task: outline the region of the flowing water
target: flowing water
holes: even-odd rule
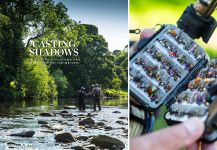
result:
[[[81,146],[90,145],[91,136],[92,137],[99,135],[107,135],[111,137],[116,138],[122,141],[125,145],[125,149],[129,148],[128,147],[127,142],[128,115],[127,104],[127,98],[121,98],[117,99],[111,99],[102,101],[102,111],[92,112],[92,103],[91,99],[86,99],[87,108],[85,112],[81,112],[76,109],[65,109],[72,116],[61,116],[59,112],[63,111],[65,106],[73,105],[77,106],[79,100],[75,99],[62,99],[54,101],[8,101],[0,102],[0,150],[10,149],[27,150],[39,150],[43,149],[48,150],[71,149],[75,146]],[[69,132],[75,137],[76,141],[68,144],[60,143],[56,142],[54,138],[56,133],[58,133],[60,130]],[[92,118],[96,124],[94,128],[86,128],[78,125],[79,121],[87,117],[88,113],[92,114]],[[23,132],[21,131],[35,131],[33,137],[28,138],[22,137],[10,136],[10,134]],[[44,112],[50,112],[56,115],[55,116],[49,117],[43,117],[38,114]],[[54,129],[51,129],[38,123],[39,119],[41,121],[46,121],[48,125],[54,127]],[[88,140],[82,140],[78,138],[82,136],[88,137]],[[109,127],[113,128],[110,130],[106,130],[104,126]],[[97,123],[103,123],[104,125],[97,125]],[[118,111],[118,114],[113,112]]]

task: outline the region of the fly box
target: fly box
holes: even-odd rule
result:
[[[140,41],[137,52],[130,59],[130,95],[136,99],[146,110],[153,111],[157,110],[162,105],[166,105],[168,110],[165,116],[166,122],[170,125],[186,121],[189,117],[197,116],[205,122],[206,130],[202,139],[207,142],[211,142],[217,139],[217,123],[214,122],[217,120],[217,104],[215,104],[215,96],[213,96],[207,88],[213,87],[216,79],[204,79],[201,77],[206,75],[209,69],[205,68],[209,60],[203,48],[198,45],[193,39],[180,29],[173,25],[164,25],[149,39]],[[216,75],[217,75],[217,71],[213,67],[214,72],[210,71]],[[198,77],[194,80],[193,80],[196,76]]]

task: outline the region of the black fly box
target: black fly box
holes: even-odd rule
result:
[[[165,104],[169,106],[173,102],[175,95],[181,91],[183,91],[189,81],[194,78],[199,71],[207,64],[208,60],[207,56],[203,49],[197,44],[185,33],[174,25],[163,25],[159,31],[147,42],[140,46],[138,52],[131,57],[130,62],[130,95],[139,101],[145,108],[150,110],[154,110]]]

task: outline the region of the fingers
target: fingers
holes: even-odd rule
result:
[[[139,41],[135,42],[130,48],[129,55],[131,57],[137,50],[138,45]]]
[[[199,150],[199,144],[195,142],[196,143],[194,143],[187,147],[187,150]]]
[[[149,38],[155,33],[152,29],[145,29],[141,32],[140,37],[140,39]]]
[[[140,37],[140,39],[149,38],[154,34],[154,31],[150,29],[145,29],[141,32]],[[129,56],[131,57],[137,50],[137,48],[139,41],[136,42],[131,46]]]
[[[202,121],[197,118],[194,118],[190,119],[186,122],[160,131],[136,138],[133,140],[130,146],[132,150],[150,150],[148,149],[156,150],[160,149],[161,150],[172,150],[177,149],[188,146],[198,140],[203,133],[204,129],[204,125]]]
[[[216,143],[211,143],[213,144],[202,144],[202,150],[217,150],[216,145]]]

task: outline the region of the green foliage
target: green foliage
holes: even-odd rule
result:
[[[77,95],[77,90],[82,86],[88,87],[89,86],[96,83],[100,84],[102,88],[113,88],[118,90],[123,89],[127,90],[127,52],[121,52],[113,55],[108,49],[108,44],[102,35],[99,36],[98,29],[95,25],[81,24],[71,20],[67,14],[67,8],[61,3],[56,3],[52,0],[21,0],[17,1],[11,0],[3,0],[0,6],[0,98],[4,97],[4,99],[10,98],[14,99],[19,97],[26,98],[35,98],[40,99],[55,98],[58,90],[59,97],[71,97]],[[78,58],[81,61],[76,65],[60,65],[56,64],[50,65],[45,65],[43,62],[44,56],[33,59],[29,54],[29,50],[31,47],[31,41],[42,41],[55,40],[74,41],[79,53]],[[56,58],[58,56],[52,56],[51,60]],[[38,46],[35,49],[42,48]]]
[[[78,65],[57,65],[55,64],[50,66],[51,72],[52,72],[58,69],[62,70],[67,79],[69,84],[66,92],[65,93],[65,97],[71,97],[77,95],[77,90],[82,86],[89,87],[90,85],[98,83],[104,88],[127,89],[127,52],[121,52],[115,55],[111,53],[108,49],[108,45],[103,36],[97,34],[98,30],[97,26],[84,24],[78,25],[80,24],[75,24],[73,30],[70,28],[65,28],[64,34],[55,35],[57,39],[62,39],[64,35],[64,40],[68,40],[73,39],[76,41],[79,53],[78,57],[80,61]],[[45,37],[49,39],[51,37]],[[117,69],[117,73],[115,72]]]
[[[83,24],[82,24],[86,29],[88,35],[98,35],[98,29],[95,25]]]
[[[114,70],[115,74],[117,75],[121,82],[120,84],[120,88],[123,89],[127,90],[128,84],[128,80],[127,76],[128,72],[128,56],[127,52],[123,51],[118,52],[115,56],[115,60],[114,61],[115,65]]]
[[[58,69],[56,70],[55,70],[52,74],[54,78],[55,82],[56,83],[59,97],[64,97],[66,93],[68,86],[68,81],[65,75],[64,75],[62,70]]]
[[[109,97],[127,97],[128,96],[128,92],[127,91],[112,89],[107,89],[103,91],[104,95],[104,96]]]
[[[119,90],[121,86],[122,82],[118,77],[117,77],[113,78],[113,79],[111,83],[112,88],[117,89],[115,90]]]
[[[29,58],[25,60],[23,66],[18,70],[20,71],[17,78],[18,88],[17,90],[19,91],[20,89],[20,93],[22,93],[21,97],[25,97],[31,99],[41,99],[56,98],[57,96],[57,92],[55,82],[53,78],[49,73],[47,67],[42,61],[39,57],[36,62],[35,58]]]
[[[127,97],[119,97],[117,98],[107,99],[103,101],[102,102],[103,105],[110,106],[121,106],[127,108],[128,108],[128,101]]]
[[[3,0],[0,4],[0,99],[13,99],[19,97],[34,97],[41,98],[54,97],[57,95],[56,91],[56,87],[55,83],[53,79],[49,74],[46,66],[41,61],[36,65],[32,65],[33,61],[29,58],[27,51],[30,41],[41,37],[54,31],[58,31],[60,33],[64,26],[71,22],[67,14],[67,8],[61,3],[55,4],[53,0],[21,0],[17,1],[11,0]],[[25,47],[23,41],[28,35],[30,37]],[[16,82],[13,87],[11,84],[14,80]],[[34,29],[34,33],[30,32]],[[35,67],[34,69],[31,67]]]

